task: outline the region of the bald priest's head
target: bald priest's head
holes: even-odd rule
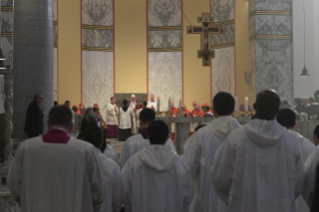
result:
[[[47,122],[49,130],[53,128],[60,128],[64,129],[68,132],[71,132],[73,127],[73,115],[71,109],[67,107],[63,106],[58,106],[54,107],[50,110],[48,120]]]
[[[258,93],[255,104],[254,103],[254,108],[256,111],[255,119],[268,120],[274,120],[279,110],[280,106],[280,98],[276,92],[269,90],[265,90]]]

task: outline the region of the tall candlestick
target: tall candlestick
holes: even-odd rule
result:
[[[179,103],[179,111],[182,111],[182,100],[180,98]]]
[[[245,111],[248,111],[248,106],[249,108],[248,103],[248,97],[245,97]]]
[[[234,111],[238,111],[238,100],[236,96],[235,98],[235,106]]]
[[[157,111],[160,112],[160,100],[158,100],[157,103]]]
[[[169,97],[168,106],[168,110],[171,111],[171,99]]]

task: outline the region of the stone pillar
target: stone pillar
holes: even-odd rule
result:
[[[24,132],[24,127],[26,116],[27,107],[33,100],[34,93],[42,93],[44,96],[44,100],[41,106],[42,109],[45,109],[46,113],[44,120],[45,131],[46,127],[46,121],[49,111],[53,105],[53,33],[52,0],[14,0],[14,26],[13,41],[14,39],[13,56],[14,59],[13,66],[16,72],[14,79],[14,84],[13,91],[14,95],[13,102],[14,113],[13,122],[14,130],[13,134],[15,141],[22,141],[27,136]]]
[[[293,52],[292,33],[292,18],[291,14],[292,8],[292,1],[271,1],[249,0],[249,17],[250,55],[249,63],[250,83],[250,96],[252,101],[254,101],[258,92],[267,89],[272,89],[276,90],[282,100],[287,100],[293,103],[293,79],[292,56]]]

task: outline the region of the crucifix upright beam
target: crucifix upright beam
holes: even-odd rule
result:
[[[215,27],[213,26],[214,22],[214,18],[209,15],[211,14],[207,13],[203,13],[202,16],[197,18],[197,22],[202,24],[202,26],[191,26],[187,27],[187,33],[190,34],[200,34],[201,36],[201,50],[198,50],[198,58],[201,58],[203,66],[210,66],[211,64],[211,59],[215,57],[215,51],[210,49],[211,45],[211,34],[225,34],[225,27]]]

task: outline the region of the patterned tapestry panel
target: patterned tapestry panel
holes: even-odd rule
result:
[[[113,30],[104,30],[86,29],[82,29],[82,46],[85,47],[97,47],[112,48],[113,46]]]
[[[215,52],[215,57],[212,61],[211,72],[212,70],[212,99],[218,92],[223,91],[228,92],[232,94],[233,95],[235,95],[235,66],[234,51],[234,47],[227,47],[229,48],[216,49]]]
[[[82,24],[88,25],[109,26],[113,26],[113,0],[82,0]]]
[[[113,95],[114,82],[113,65],[113,52],[104,52],[86,51],[82,51],[83,58],[82,71],[82,96],[83,102],[86,107],[93,107],[93,103],[98,103],[102,114],[105,120],[106,115],[106,111],[105,106],[109,103],[110,99]]]
[[[275,11],[291,11],[292,9],[292,0],[254,0],[255,2],[255,10],[259,10],[270,11],[268,10]]]
[[[1,0],[1,6],[4,7],[4,6],[9,7],[13,7],[13,0]]]
[[[1,32],[13,32],[13,11],[1,11]]]
[[[256,91],[257,93],[263,90],[268,89],[272,89],[276,90],[279,95],[283,100],[287,100],[289,101],[293,99],[293,80],[292,57],[292,40],[256,40]]]
[[[215,23],[216,22],[220,22],[225,21],[232,20],[234,19],[234,15],[235,1],[233,0],[211,0],[211,14],[214,18]]]
[[[230,24],[225,26],[226,33],[224,34],[212,34],[211,37],[212,39],[211,44],[213,45],[226,44],[230,43],[234,43],[235,39],[234,32],[234,24]]]
[[[252,16],[255,17],[255,25],[256,35],[292,35],[292,20],[291,16],[275,15],[260,15],[256,16]]]
[[[58,0],[53,0],[53,21],[57,21],[58,19],[58,11],[57,13],[58,9],[57,6],[58,8]]]
[[[5,56],[5,63],[6,65],[10,65],[12,68],[13,62],[13,38],[11,37],[2,37],[3,48],[3,52]]]
[[[255,102],[256,96],[256,42],[257,41],[253,40],[249,42],[249,77],[250,95],[250,100],[253,102]]]
[[[154,27],[169,26],[181,26],[181,19],[182,15],[181,10],[181,0],[148,0],[148,26]]]
[[[54,84],[53,82],[54,89],[54,93],[53,98],[54,96],[54,101],[58,101],[58,72],[57,68],[58,70],[57,57],[57,48],[54,48]]]
[[[154,94],[156,98],[160,96],[160,110],[164,111],[168,110],[168,98],[171,97],[171,101],[178,107],[179,100],[182,96],[182,52],[149,52],[149,73],[148,77],[149,81],[149,93]]]
[[[182,47],[182,39],[181,30],[173,30],[171,31],[149,31],[148,34],[148,40],[149,42],[148,47],[151,48],[175,48]]]

